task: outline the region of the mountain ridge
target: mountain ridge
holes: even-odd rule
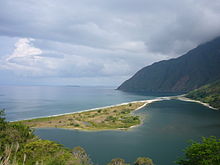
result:
[[[117,89],[119,90],[133,92],[187,92],[193,90],[202,86],[220,79],[220,37],[216,37],[216,38],[208,42],[204,43],[189,51],[185,54],[177,58],[170,59],[168,60],[164,60],[157,62],[145,67],[140,70],[133,76],[129,79],[122,83]]]

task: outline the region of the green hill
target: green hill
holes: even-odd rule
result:
[[[192,91],[187,94],[186,97],[190,98],[191,99],[202,101],[202,102],[207,103],[213,107],[219,109],[220,109],[220,80],[218,81],[217,81],[213,83],[203,86],[198,89]]]
[[[161,61],[153,64],[149,66],[145,67],[139,71],[132,77],[119,86],[118,89],[123,91],[138,92],[188,92],[192,90],[196,89],[206,84],[211,83],[219,79],[220,79],[220,37],[219,37],[211,41],[198,46],[197,48],[191,50],[187,53],[179,58]]]

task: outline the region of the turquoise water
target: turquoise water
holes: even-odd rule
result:
[[[90,132],[75,131],[71,130],[57,129],[37,129],[35,133],[42,138],[56,141],[68,147],[72,148],[76,146],[81,146],[86,149],[86,150],[94,162],[100,165],[104,165],[112,159],[119,157],[125,159],[130,163],[134,162],[137,157],[142,156],[147,156],[153,159],[156,165],[173,165],[175,160],[182,154],[182,151],[186,146],[189,139],[199,140],[201,136],[208,136],[212,135],[220,137],[220,112],[212,110],[199,104],[174,100],[155,102],[137,112],[138,113],[146,117],[145,121],[142,126],[135,128],[130,131],[112,131]]]
[[[83,146],[96,164],[103,165],[110,161],[113,158],[120,157],[131,163],[139,156],[147,156],[153,159],[156,165],[173,165],[175,160],[180,156],[189,139],[197,140],[202,136],[215,136],[220,137],[220,111],[214,111],[206,107],[196,103],[187,102],[175,100],[166,100],[168,101],[155,102],[135,113],[145,116],[144,124],[139,127],[135,128],[130,131],[114,131],[86,132],[73,130],[57,129],[37,129],[34,133],[44,139],[54,140],[68,147],[72,148],[76,146]],[[67,113],[105,106],[117,104],[130,101],[152,99],[160,95],[141,93],[135,94],[118,91],[111,87],[59,87],[37,86],[0,86],[0,109],[5,108],[8,121],[16,120]]]

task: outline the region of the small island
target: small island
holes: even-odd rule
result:
[[[25,120],[14,122],[16,123],[18,122],[29,126],[32,128],[63,128],[68,129],[89,130],[93,131],[92,130],[96,131],[100,130],[127,129],[140,124],[141,123],[140,116],[134,115],[132,112],[146,105],[148,103],[145,101],[141,101],[137,102],[134,102],[103,108],[87,111],[68,114],[56,116],[46,117],[27,120]]]

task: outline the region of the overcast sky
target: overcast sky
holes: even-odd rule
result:
[[[117,86],[136,72],[143,67],[157,61],[177,57],[185,53],[199,44],[212,39],[220,35],[220,0],[122,0],[0,0],[0,85],[12,84],[25,85],[29,84],[38,85],[110,85]]]

